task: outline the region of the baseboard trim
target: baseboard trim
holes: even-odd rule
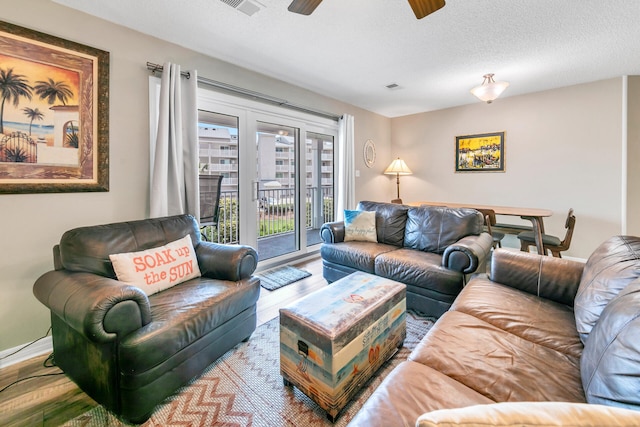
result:
[[[25,344],[8,349],[0,352],[0,369],[22,362],[27,360],[53,351],[52,336],[47,336],[31,344]]]

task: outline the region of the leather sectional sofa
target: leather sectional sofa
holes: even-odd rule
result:
[[[417,207],[382,202],[362,201],[358,204],[357,211],[374,211],[377,242],[359,241],[345,241],[345,225],[343,221],[330,222],[323,225],[320,232],[323,242],[321,249],[323,264],[323,276],[330,283],[356,271],[363,271],[407,284],[407,307],[437,317],[448,309],[470,276],[477,271],[483,272],[492,247],[492,236],[483,231],[483,215],[474,209],[423,206]]]
[[[616,236],[601,244],[585,263],[502,249],[494,251],[489,276],[473,278],[456,299],[450,310],[441,316],[408,358],[392,371],[363,406],[350,425],[372,427],[457,425],[640,426],[640,237]]]
[[[239,342],[248,339],[256,327],[256,305],[260,292],[260,280],[252,275],[258,263],[257,251],[247,246],[221,245],[200,241],[200,232],[196,219],[188,214],[169,217],[78,228],[65,232],[59,244],[54,247],[54,270],[44,274],[36,281],[33,291],[38,300],[48,307],[51,313],[52,331],[55,362],[88,395],[124,420],[139,423],[145,421],[157,405]],[[139,287],[118,280],[109,255],[148,250],[159,247],[189,235],[201,275],[149,296]],[[162,251],[147,260],[151,264],[160,264],[168,259]]]

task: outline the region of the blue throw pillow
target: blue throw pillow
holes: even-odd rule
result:
[[[375,218],[375,212],[371,211],[344,210],[345,236],[343,241],[358,241],[377,242],[377,238]]]

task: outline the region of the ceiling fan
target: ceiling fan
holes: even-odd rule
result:
[[[408,0],[409,4],[410,4],[417,19],[421,19],[445,6],[445,0]],[[293,0],[289,6],[288,11],[304,15],[310,15],[323,0]]]

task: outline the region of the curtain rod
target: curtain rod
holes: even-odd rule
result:
[[[225,83],[202,77],[198,77],[198,83],[213,87],[254,99],[307,113],[337,121],[339,120],[341,116],[307,107],[282,99]],[[147,69],[154,73],[159,73],[163,72],[163,66],[155,63],[147,62]],[[181,71],[181,75],[186,78],[191,77],[189,72]]]

